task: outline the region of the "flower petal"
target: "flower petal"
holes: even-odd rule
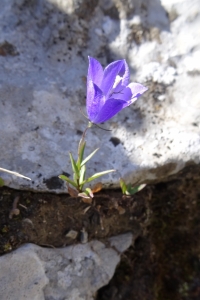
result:
[[[132,96],[132,92],[130,88],[129,87],[123,88],[122,86],[121,90],[120,90],[115,91],[114,89],[112,96],[113,98],[118,99],[125,101],[127,101],[131,100]]]
[[[102,92],[97,85],[95,85],[90,79],[87,84],[87,113],[90,120],[90,121],[94,122],[94,120],[103,105],[105,101],[105,98]]]
[[[120,71],[119,76],[123,77],[122,78],[122,84],[123,86],[127,86],[129,84],[130,78],[130,73],[128,65],[126,62],[126,60],[122,60],[124,61],[124,63]]]
[[[89,61],[88,74],[87,79],[93,81],[96,85],[100,87],[102,81],[103,75],[103,69],[100,63],[95,59],[91,57],[88,57]]]
[[[103,92],[104,92],[105,96],[107,96],[113,87],[116,77],[119,73],[124,64],[124,60],[119,60],[110,64],[105,68],[103,77],[102,82],[100,87]]]
[[[127,106],[128,106],[136,101],[148,88],[147,88],[140,84],[136,83],[130,83],[127,87],[123,89],[123,86],[121,90],[122,91],[116,90],[114,90],[112,94],[112,97],[116,99],[120,99],[121,100],[126,101],[126,103],[123,108]]]
[[[111,98],[111,99],[106,100],[105,104],[104,104],[96,117],[93,122],[98,124],[104,122],[108,120],[114,116],[120,111],[121,111],[126,103],[126,102],[122,100],[116,99]]]
[[[127,87],[131,89],[132,94],[132,98],[136,98],[135,97],[137,98],[143,94],[144,92],[148,90],[148,88],[138,83],[130,83]]]

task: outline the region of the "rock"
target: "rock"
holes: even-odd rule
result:
[[[200,9],[198,1],[194,0],[179,1],[175,0],[129,1],[115,0],[111,1],[67,1],[55,0],[47,1],[3,0],[0,16],[0,91],[1,95],[0,106],[1,113],[0,124],[1,128],[0,135],[1,142],[0,167],[18,172],[32,179],[31,183],[5,173],[0,173],[6,185],[14,188],[61,192],[66,192],[66,186],[57,176],[61,174],[68,174],[72,179],[72,172],[68,154],[70,150],[76,156],[78,143],[87,123],[78,108],[85,110],[86,79],[88,63],[87,56],[97,57],[105,67],[109,62],[117,59],[126,58],[131,70],[131,80],[139,82],[149,87],[148,92],[134,104],[122,111],[103,126],[113,131],[107,132],[94,126],[87,134],[87,142],[86,155],[99,147],[101,148],[88,164],[88,175],[108,169],[116,169],[117,171],[101,178],[105,186],[119,186],[119,178],[123,177],[127,182],[135,183],[159,181],[178,171],[188,164],[200,162],[200,128],[200,105],[199,94],[200,54],[199,47]],[[116,147],[112,142],[113,138],[120,141]]]
[[[27,244],[9,254],[0,257],[0,267],[1,271],[0,278],[0,300],[13,299],[11,300],[28,299],[38,300],[47,299],[63,299],[86,300],[94,299],[96,293],[99,288],[107,284],[112,277],[116,267],[120,260],[120,254],[128,248],[133,243],[133,237],[131,232],[108,239],[115,248],[108,245],[107,247],[101,242],[95,241],[85,244],[81,244],[70,246],[65,248],[53,249],[42,248],[32,244]],[[123,241],[123,247],[119,246]]]
[[[133,237],[132,233],[128,233],[124,234],[121,234],[119,239],[119,236],[115,236],[108,239],[110,243],[111,246],[115,248],[115,249],[121,253],[125,251],[127,248],[128,250],[129,245],[132,243]],[[137,235],[136,236],[135,234],[134,239],[136,239]]]
[[[88,233],[85,229],[84,227],[81,231],[80,237],[81,243],[85,244],[86,243],[88,242]]]
[[[69,230],[66,234],[65,236],[68,238],[72,239],[76,239],[78,235],[78,232],[74,230]]]

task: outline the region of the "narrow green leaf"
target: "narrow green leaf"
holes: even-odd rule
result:
[[[131,193],[132,189],[133,189],[131,184],[130,183],[126,185],[126,195],[131,195]]]
[[[77,188],[77,184],[66,176],[64,175],[59,175],[58,177],[63,180],[66,181],[72,185]]]
[[[129,195],[133,195],[143,189],[146,185],[147,184],[142,184],[142,185],[135,187],[131,187],[128,189]]]
[[[95,150],[88,156],[82,161],[81,166],[81,167],[89,161],[99,149],[98,147],[96,150]]]
[[[138,191],[141,191],[146,185],[147,184],[142,184],[138,187]]]
[[[3,187],[4,185],[4,181],[0,176],[0,187]]]
[[[80,176],[79,181],[80,185],[82,185],[82,183],[85,179],[86,166],[84,164],[81,168],[80,172]]]
[[[75,161],[71,153],[69,153],[70,158],[72,167],[74,174],[76,174],[76,178],[79,178],[79,171]]]
[[[122,190],[122,194],[125,194],[127,190],[126,184],[125,183],[123,179],[120,179],[120,185]]]
[[[94,196],[92,190],[90,188],[86,188],[85,191],[92,199]]]
[[[132,186],[129,182],[127,185],[127,189],[129,190],[132,189]]]
[[[79,142],[78,149],[78,155],[79,155],[82,147],[85,142],[84,137],[85,136],[82,136]]]
[[[75,182],[78,186],[77,177],[75,173],[74,172],[73,176],[74,184]]]
[[[81,164],[83,160],[84,152],[86,144],[86,143],[84,140],[82,143],[80,142],[78,150],[78,155],[77,166],[80,171]]]
[[[109,170],[97,173],[92,176],[86,180],[81,183],[84,184],[90,182],[95,179],[99,177],[109,173],[112,172],[117,171],[113,169],[114,170]]]

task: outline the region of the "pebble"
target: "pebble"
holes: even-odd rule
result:
[[[66,237],[72,239],[76,239],[78,234],[78,232],[74,230],[69,230],[65,236]]]
[[[84,227],[81,231],[80,238],[82,244],[84,244],[88,242],[88,234],[85,230],[85,229]]]

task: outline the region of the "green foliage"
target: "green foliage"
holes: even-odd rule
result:
[[[98,150],[98,148],[94,150],[91,154],[84,158],[84,154],[86,143],[83,136],[79,144],[78,151],[78,158],[76,162],[70,152],[69,154],[73,172],[73,180],[68,177],[64,175],[60,175],[59,178],[63,180],[75,187],[78,192],[78,196],[85,198],[93,198],[93,193],[91,189],[87,187],[84,191],[84,186],[85,184],[90,182],[99,177],[114,171],[116,170],[109,170],[97,173],[86,179],[85,177],[86,173],[86,164],[94,155]],[[69,193],[74,195],[74,190],[68,187],[68,191]]]
[[[4,181],[0,176],[0,187],[3,187],[4,185]]]
[[[69,179],[67,176],[63,175],[59,175],[59,178],[65,181],[66,181],[75,187],[77,187],[77,183]]]
[[[83,184],[93,181],[93,180],[98,178],[99,177],[107,174],[111,172],[114,172],[116,170],[106,170],[108,171],[104,171],[102,172],[96,173],[89,178],[84,181]]]
[[[81,166],[85,165],[94,155],[99,149],[98,147],[97,149],[96,149],[88,156],[81,162]]]
[[[132,185],[130,184],[126,184],[123,179],[120,179],[120,184],[122,191],[123,194],[128,196],[133,195],[143,189],[146,185],[147,184],[143,184],[136,187],[132,187]]]

